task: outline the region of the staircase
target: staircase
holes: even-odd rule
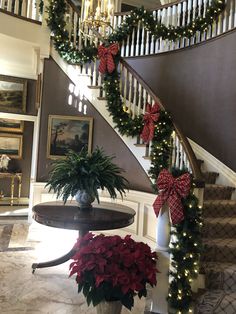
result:
[[[205,275],[206,291],[198,298],[196,305],[196,314],[219,313],[236,314],[236,200],[231,200],[232,193],[235,189],[231,187],[215,184],[219,174],[214,172],[204,172],[206,183],[204,198],[204,208],[203,213],[204,217],[203,234],[204,251],[201,260],[200,272]]]

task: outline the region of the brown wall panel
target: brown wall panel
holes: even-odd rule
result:
[[[182,129],[185,135],[193,140],[236,172],[236,32],[234,31],[224,36],[197,46],[180,50],[147,57],[131,58],[127,59],[128,63],[139,73],[144,80],[161,100],[166,109],[171,113],[174,120]]]
[[[68,116],[72,115],[79,116],[81,115],[76,108],[67,104],[68,96],[69,95],[68,88],[70,81],[68,78],[53,60],[51,59],[45,61],[43,92],[41,114],[41,121],[39,147],[38,166],[38,170],[37,181],[46,181],[50,167],[50,160],[46,158],[47,137],[48,129],[48,116],[52,114]],[[124,169],[126,170],[125,177],[129,180],[131,189],[149,192],[152,191],[150,182],[148,177],[135,158],[123,142],[116,133],[90,103],[86,101],[87,107],[87,116],[90,116],[94,118],[93,136],[93,149],[97,146],[103,147],[106,153],[110,155],[115,155],[114,162]]]

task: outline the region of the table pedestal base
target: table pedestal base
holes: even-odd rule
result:
[[[34,274],[36,269],[39,268],[51,267],[59,265],[63,263],[64,263],[70,259],[75,255],[76,251],[75,249],[71,249],[68,253],[56,259],[50,261],[39,263],[33,263],[32,266],[32,273]]]

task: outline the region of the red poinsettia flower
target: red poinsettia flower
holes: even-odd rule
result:
[[[76,273],[76,280],[78,284],[79,290],[84,292],[89,304],[91,301],[95,304],[104,300],[108,300],[120,299],[127,308],[131,309],[133,303],[133,299],[135,295],[139,293],[139,297],[145,295],[146,291],[146,284],[155,285],[157,272],[156,265],[157,256],[155,252],[152,252],[148,245],[141,242],[135,242],[130,236],[126,236],[123,240],[120,236],[108,236],[100,235],[96,236],[91,233],[87,233],[84,237],[78,239],[74,247],[76,251],[70,266],[70,276]]]

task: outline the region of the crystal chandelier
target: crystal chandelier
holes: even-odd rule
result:
[[[83,27],[83,32],[89,35],[99,35],[105,38],[109,33],[111,29],[111,25],[114,13],[116,2],[116,0],[82,0],[81,15],[81,19]]]

